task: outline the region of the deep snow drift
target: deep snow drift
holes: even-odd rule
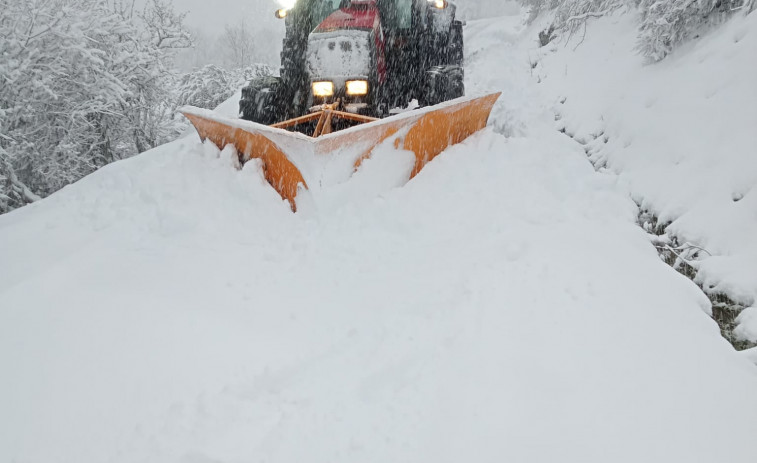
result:
[[[532,38],[516,16],[469,23],[469,91],[503,90],[490,128],[447,150],[402,188],[407,169],[403,153],[385,152],[368,162],[349,181],[304,202],[297,214],[266,184],[254,162],[237,172],[228,152],[221,153],[190,136],[137,157],[107,167],[43,201],[0,218],[0,461],[47,462],[389,462],[527,461],[531,462],[754,461],[757,456],[757,369],[728,345],[706,313],[710,304],[696,286],[663,263],[635,221],[637,209],[613,176],[595,173],[581,146],[555,130],[552,103],[531,77],[526,56]]]
[[[554,102],[560,128],[586,145],[587,152],[594,163],[618,174],[621,182],[641,206],[669,225],[667,234],[705,249],[692,264],[698,269],[697,280],[709,294],[724,294],[747,308],[741,315],[735,334],[745,340],[757,343],[757,84],[757,14],[738,14],[726,24],[677,50],[663,61],[654,65],[644,65],[642,58],[633,52],[636,40],[636,23],[631,13],[591,21],[585,35],[578,33],[570,40],[562,38],[532,53],[533,73],[543,90]],[[545,26],[546,18],[532,33]]]

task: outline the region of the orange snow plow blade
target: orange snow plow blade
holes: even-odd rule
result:
[[[211,140],[220,150],[230,144],[236,148],[242,163],[254,158],[260,159],[266,179],[283,198],[289,201],[294,211],[296,206],[295,199],[299,188],[307,188],[307,182],[301,168],[309,164],[309,158],[328,156],[336,152],[349,157],[355,170],[365,158],[370,157],[374,148],[393,137],[393,147],[413,152],[417,158],[409,178],[413,177],[431,160],[451,145],[457,144],[486,126],[491,110],[501,93],[494,93],[482,97],[462,98],[378,120],[347,114],[328,108],[322,112],[268,126],[218,115],[211,111],[193,107],[186,107],[179,109],[193,124],[202,140]],[[285,130],[302,122],[310,122],[319,118],[315,137]],[[364,123],[340,131],[330,132],[332,118],[343,118]]]

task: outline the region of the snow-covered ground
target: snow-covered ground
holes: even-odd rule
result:
[[[710,294],[723,294],[747,308],[740,317],[735,334],[746,341],[757,342],[757,84],[757,13],[746,16],[739,14],[723,26],[682,47],[658,64],[648,65],[634,51],[637,24],[634,14],[623,14],[591,21],[584,35],[581,29],[569,40],[562,38],[532,53],[533,73],[543,90],[554,102],[559,127],[584,144],[593,163],[618,174],[621,182],[639,205],[667,224],[666,235],[705,249],[698,253],[696,281]],[[547,24],[549,17],[532,27],[532,35]]]
[[[191,136],[105,168],[43,201],[0,217],[0,462],[179,462],[186,463],[386,461],[671,462],[754,462],[757,457],[757,368],[730,347],[708,315],[709,301],[694,284],[662,262],[645,232],[636,225],[637,210],[622,176],[595,172],[580,144],[555,130],[553,94],[533,76],[529,62],[534,33],[516,15],[468,23],[468,92],[504,91],[489,128],[445,152],[402,188],[407,169],[402,153],[387,153],[366,163],[346,184],[333,186],[295,214],[264,181],[254,162],[237,172],[228,152],[221,153]]]

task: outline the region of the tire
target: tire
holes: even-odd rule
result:
[[[247,87],[242,88],[242,98],[239,104],[239,111],[242,119],[263,124],[268,125],[278,122],[286,111],[282,111],[282,99],[280,93],[281,79],[277,77],[263,77],[254,79]]]
[[[430,106],[464,96],[464,74],[462,66],[452,65],[446,66],[435,66],[426,71],[425,76],[425,88],[423,94],[423,101],[421,102],[423,106]]]
[[[243,88],[239,107],[241,119],[269,125],[304,114],[308,106],[309,90],[308,86],[309,82],[305,66],[305,52],[308,36],[300,37],[293,33],[288,32],[283,42],[282,52],[280,53],[281,61],[280,77],[263,77],[252,80],[247,87]]]
[[[451,100],[457,98],[463,97],[465,94],[464,79],[464,71],[462,66],[448,66],[446,71],[447,87],[446,97],[445,101]]]

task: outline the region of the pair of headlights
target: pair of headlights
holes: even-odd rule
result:
[[[352,80],[346,82],[346,94],[352,96],[363,96],[368,94],[369,86],[368,81],[364,80]],[[315,97],[329,97],[334,95],[335,89],[334,83],[330,81],[317,81],[312,83],[312,92]]]

